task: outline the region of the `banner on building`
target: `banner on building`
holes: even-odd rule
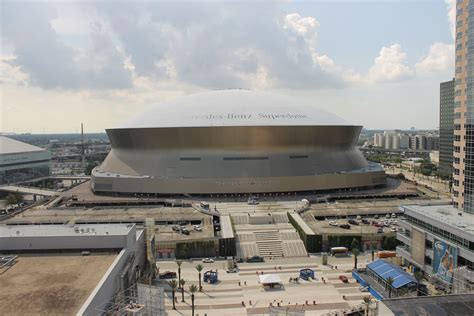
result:
[[[434,274],[439,278],[449,283],[452,283],[454,270],[457,268],[457,248],[450,245],[443,241],[435,240],[433,250],[434,252],[433,269]]]

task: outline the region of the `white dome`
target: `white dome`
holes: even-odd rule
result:
[[[223,90],[219,91],[205,92],[179,98],[166,102],[160,103],[123,124],[118,128],[149,128],[172,127],[198,127],[221,126],[326,126],[353,125],[335,115],[319,109],[310,102],[293,97],[246,90]]]

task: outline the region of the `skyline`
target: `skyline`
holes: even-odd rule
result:
[[[367,129],[436,129],[439,123],[439,84],[454,77],[454,61],[453,30],[455,1],[341,2],[220,3],[212,2],[201,4],[194,2],[173,4],[161,2],[127,4],[120,2],[95,4],[87,2],[60,3],[40,2],[26,4],[3,1],[2,6],[2,45],[0,72],[2,118],[0,132],[42,133],[75,132],[82,121],[88,132],[101,132],[126,120],[135,113],[140,113],[154,104],[178,96],[209,90],[228,88],[242,88],[294,95],[314,102],[316,107],[334,113],[352,123],[362,125]]]

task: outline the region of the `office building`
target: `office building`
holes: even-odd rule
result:
[[[439,110],[440,115],[439,120],[439,171],[444,175],[452,175],[453,155],[454,127],[454,87],[455,79],[448,81],[440,84],[440,106]]]
[[[458,0],[456,11],[456,34],[455,51],[456,55],[455,70],[455,108],[454,118],[453,189],[453,197],[455,206],[469,213],[474,213],[474,113],[474,95],[473,91],[474,85],[474,0]]]
[[[291,97],[244,90],[227,90],[202,93],[180,98],[157,106],[117,128],[106,129],[112,148],[104,162],[92,172],[91,186],[93,191],[106,193],[209,194],[286,192],[309,191],[369,187],[386,184],[385,174],[380,165],[368,162],[357,148],[357,140],[362,127],[351,124],[333,114],[318,110],[313,103],[304,102]]]
[[[404,263],[414,270],[421,270],[429,280],[455,293],[464,293],[474,290],[474,215],[462,212],[448,204],[437,204],[435,205],[415,205],[401,206],[400,210],[404,213],[403,217],[398,219],[398,224],[401,229],[397,234],[397,239],[402,243],[397,248],[397,255],[403,257]]]

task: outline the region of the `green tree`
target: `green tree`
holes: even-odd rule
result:
[[[417,281],[417,288],[416,286],[417,295],[419,295],[419,285],[423,279],[423,273],[420,271],[416,271],[414,274],[414,276]]]
[[[6,205],[13,205],[18,204],[23,201],[23,197],[17,190],[16,192],[10,193],[7,195],[6,200]]]
[[[366,308],[365,315],[368,316],[369,314],[369,306],[371,305],[373,301],[372,302],[372,297],[370,296],[365,296],[363,299],[365,306],[366,304]]]
[[[172,295],[173,309],[176,310],[175,303],[175,295],[178,284],[178,281],[174,279],[167,282],[170,287],[172,292]]]
[[[179,283],[181,290],[182,298],[182,302],[185,302],[184,297],[184,285],[186,284],[186,280],[182,279],[180,279]]]
[[[195,284],[191,284],[193,285],[189,286],[189,290],[191,294],[191,302],[192,312],[192,316],[194,316],[195,306],[195,294],[194,294],[197,290],[197,286]]]
[[[359,242],[355,237],[352,241],[351,246],[351,251],[354,257],[354,269],[357,269],[358,257],[358,256],[360,252],[360,247]]]
[[[201,273],[204,268],[202,264],[198,264],[196,267],[197,272],[198,270],[199,282],[199,291],[202,291],[201,278]]]
[[[388,288],[389,294],[389,298],[391,298],[392,286],[394,282],[394,279],[392,277],[388,277],[386,281]]]
[[[371,256],[373,262],[374,260],[376,245],[375,243],[371,243]]]
[[[183,260],[176,260],[176,264],[178,265],[178,280],[181,280],[181,266],[183,262],[181,261]]]
[[[92,170],[100,164],[96,161],[91,161],[93,162],[88,162],[85,168],[85,171],[84,171],[86,175],[91,175]]]

